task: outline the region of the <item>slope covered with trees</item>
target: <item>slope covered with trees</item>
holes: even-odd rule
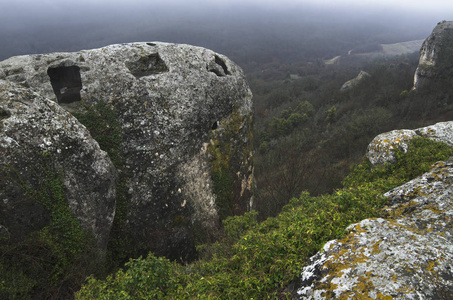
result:
[[[446,82],[439,82],[427,89],[412,91],[414,73],[418,63],[418,53],[392,57],[366,58],[350,57],[342,58],[339,64],[330,65],[310,63],[281,65],[277,68],[268,68],[273,71],[249,73],[249,79],[255,98],[255,158],[257,189],[257,208],[263,218],[274,215],[290,198],[298,195],[301,190],[306,190],[315,195],[326,193],[338,187],[343,177],[347,175],[351,164],[359,162],[368,144],[375,135],[394,129],[420,127],[440,121],[450,120],[452,116],[451,86]],[[366,70],[371,76],[365,78],[355,87],[345,90],[339,90],[343,83],[357,75],[362,70]]]

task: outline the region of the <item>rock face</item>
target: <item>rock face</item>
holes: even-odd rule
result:
[[[327,299],[336,298],[359,299],[383,299],[387,297],[391,299],[451,299],[453,295],[453,271],[450,266],[453,259],[453,224],[451,217],[453,210],[452,200],[453,192],[453,161],[437,162],[433,170],[385,194],[389,199],[389,211],[393,218],[385,219],[367,219],[348,227],[349,235],[341,241],[334,240],[326,244],[323,251],[311,258],[308,266],[303,269],[302,276],[303,287],[298,290],[298,299]]]
[[[41,185],[47,180],[47,171],[57,172],[62,178],[69,207],[81,222],[82,226],[90,230],[96,238],[100,249],[105,250],[115,211],[116,179],[116,171],[107,154],[101,150],[86,128],[82,125],[69,113],[55,103],[32,90],[12,82],[0,80],[0,219],[0,223],[12,242],[20,241],[33,231],[38,230],[47,225],[50,217],[45,209],[32,198],[32,193],[39,190]]]
[[[452,78],[453,72],[452,73],[453,59],[453,22],[449,21],[450,22],[443,21],[436,26],[431,34],[424,42],[420,51],[420,60],[414,78],[414,89],[417,89],[435,79]]]
[[[340,89],[342,91],[350,89],[356,86],[366,78],[371,76],[370,74],[364,71],[360,71],[360,72],[355,78],[348,81],[344,83]]]
[[[192,46],[161,43],[135,43],[108,46],[104,48],[70,53],[56,53],[15,57],[0,63],[0,79],[19,86],[25,91],[38,95],[64,113],[62,118],[65,122],[72,117],[67,111],[80,114],[102,100],[114,110],[122,130],[122,143],[118,150],[122,159],[121,165],[117,167],[122,185],[126,187],[127,200],[116,213],[123,216],[121,229],[128,238],[129,247],[144,254],[149,251],[175,259],[189,259],[195,256],[195,239],[206,240],[213,236],[218,228],[220,218],[233,214],[240,214],[250,209],[253,204],[252,189],[253,176],[251,131],[252,111],[251,93],[241,69],[226,57],[206,49]],[[101,203],[104,198],[99,198],[94,202]],[[82,134],[76,128],[74,134]]]
[[[325,244],[323,250],[312,257],[302,272],[296,299],[329,299],[333,298],[354,299],[451,299],[453,295],[453,270],[451,269],[453,244],[453,223],[451,217],[453,213],[452,190],[453,176],[453,160],[435,163],[431,171],[385,194],[388,199],[388,206],[384,209],[389,213],[389,218],[367,219],[348,227],[349,234],[343,240],[334,240]],[[412,131],[396,131],[378,136],[370,145],[369,149],[376,149],[376,145],[385,144],[382,155],[373,154],[375,164],[390,160],[391,146],[407,149],[406,143],[412,136],[423,135],[452,145],[451,128],[453,122],[446,122]]]
[[[426,127],[413,130],[396,130],[381,134],[374,138],[369,145],[367,151],[367,157],[373,166],[380,165],[386,163],[390,163],[394,161],[393,153],[394,149],[399,149],[405,152],[407,151],[408,145],[411,139],[417,136],[429,138],[437,141],[446,143],[453,146],[453,122],[449,122],[442,122]]]

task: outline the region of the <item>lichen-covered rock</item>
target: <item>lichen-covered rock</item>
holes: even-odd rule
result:
[[[401,150],[406,153],[410,140],[418,136],[429,138],[438,141],[453,145],[453,122],[442,122],[426,127],[413,130],[396,130],[378,135],[371,142],[368,146],[367,153],[366,155],[373,166],[381,165],[385,163],[391,163],[395,160],[394,151],[397,149]]]
[[[127,202],[117,214],[124,216],[121,229],[128,238],[129,247],[144,255],[149,251],[175,259],[189,259],[195,256],[195,239],[205,241],[214,235],[219,225],[219,218],[244,212],[251,208],[253,172],[251,156],[252,147],[251,138],[252,96],[241,69],[226,57],[204,48],[155,42],[113,45],[98,49],[69,53],[56,53],[15,57],[0,63],[0,78],[19,85],[57,103],[68,111],[80,113],[99,101],[104,101],[116,112],[122,133],[122,143],[118,151],[123,159],[119,172],[127,191]]]
[[[348,227],[349,233],[344,239],[331,241],[326,244],[323,250],[310,259],[309,264],[302,270],[300,287],[295,299],[453,299],[453,271],[451,267],[453,263],[453,222],[451,217],[453,213],[453,160],[444,162],[438,162],[431,171],[385,194],[389,199],[389,207],[385,208],[389,213],[389,219],[367,219]]]
[[[362,70],[356,77],[344,83],[340,89],[342,91],[350,89],[356,86],[366,78],[371,76],[370,74]]]
[[[69,113],[54,102],[29,89],[12,82],[0,80],[0,224],[12,243],[22,241],[27,235],[48,225],[50,220],[49,211],[32,196],[48,178],[48,172],[56,172],[62,179],[65,190],[65,197],[71,210],[80,221],[82,226],[92,232],[97,239],[99,250],[105,250],[115,211],[116,171],[107,154],[101,150],[86,128],[82,125]]]
[[[420,51],[420,55],[419,64],[415,73],[414,80],[414,89],[420,88],[422,86],[433,80],[441,78],[452,78],[453,73],[452,72],[451,67],[453,63],[453,22],[449,21],[450,22],[443,21],[436,26],[431,34],[424,42]]]
[[[373,166],[380,165],[385,163],[394,161],[394,151],[398,149],[406,152],[410,141],[413,138],[418,135],[412,130],[395,130],[390,132],[381,134],[374,138],[368,146],[367,153],[367,157]]]

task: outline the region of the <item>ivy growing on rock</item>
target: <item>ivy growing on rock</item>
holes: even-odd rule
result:
[[[128,238],[123,233],[123,229],[125,225],[126,216],[129,210],[129,200],[126,183],[127,177],[127,170],[124,166],[124,158],[121,153],[121,144],[123,140],[121,124],[118,119],[117,112],[113,106],[102,100],[86,106],[84,110],[74,114],[79,121],[86,126],[93,138],[98,142],[101,149],[107,152],[111,160],[118,172],[118,177],[116,189],[117,194],[116,201],[115,219],[113,223],[108,246],[107,260],[109,264],[106,268],[111,270],[116,268],[127,260],[131,255],[132,250],[128,248],[129,243]]]
[[[80,287],[85,277],[96,270],[99,266],[99,262],[95,239],[89,232],[81,227],[80,223],[73,215],[67,203],[63,183],[58,171],[53,167],[52,156],[46,152],[42,156],[42,161],[35,170],[40,185],[37,189],[24,183],[20,178],[20,174],[11,169],[9,173],[22,188],[27,196],[37,203],[43,206],[50,216],[49,224],[38,230],[31,232],[24,240],[17,242],[10,242],[8,238],[3,238],[0,245],[0,299],[54,299],[71,297],[73,291]]]

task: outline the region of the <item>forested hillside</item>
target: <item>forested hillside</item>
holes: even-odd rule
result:
[[[419,127],[441,121],[451,120],[453,104],[451,85],[440,82],[428,90],[412,91],[414,74],[419,58],[418,53],[395,56],[380,57],[366,56],[348,56],[340,58],[336,64],[326,64],[321,60],[287,64],[270,64],[263,70],[249,73],[248,78],[255,98],[255,127],[254,131],[256,155],[255,159],[257,187],[257,209],[263,219],[276,214],[289,199],[298,195],[304,189],[315,195],[326,193],[338,187],[341,181],[348,173],[351,164],[359,162],[372,138],[380,133],[394,129]],[[355,77],[362,69],[371,75],[363,79],[357,86],[344,90],[340,90],[343,83]]]

